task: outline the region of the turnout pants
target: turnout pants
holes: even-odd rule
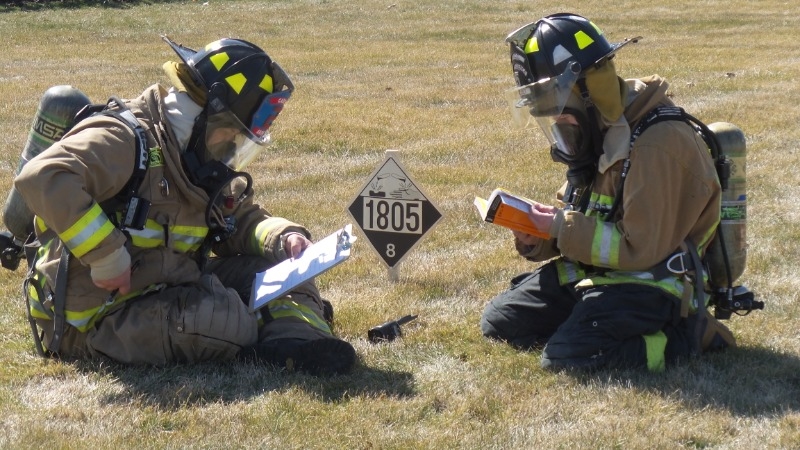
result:
[[[652,370],[662,370],[665,365],[691,353],[692,349],[688,324],[680,317],[680,300],[657,288],[635,284],[606,285],[577,290],[572,285],[560,286],[555,265],[551,261],[533,272],[520,275],[513,279],[509,289],[492,299],[486,307],[481,320],[481,328],[484,336],[505,341],[519,348],[528,349],[544,346],[542,356],[542,367],[600,368],[608,366],[623,367],[646,367]]]
[[[313,281],[302,285],[286,297],[274,300],[255,314],[249,312],[249,301],[254,275],[268,267],[267,261],[260,257],[239,256],[211,260],[199,282],[167,287],[157,292],[128,300],[122,308],[106,316],[89,332],[82,334],[70,327],[62,345],[62,356],[105,356],[122,363],[159,365],[233,359],[242,348],[274,339],[290,338],[308,340],[331,336],[332,309],[329,302],[323,301]]]

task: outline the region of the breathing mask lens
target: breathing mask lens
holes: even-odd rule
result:
[[[561,156],[558,160],[568,161],[573,159],[580,154],[584,146],[584,133],[579,121],[573,114],[564,114],[557,116],[535,117],[551,145]]]
[[[551,145],[551,155],[555,161],[571,165],[586,163],[596,157],[591,149],[591,132],[588,120],[580,111],[567,107],[562,114],[554,117],[550,116],[537,118],[538,122]]]
[[[206,152],[205,157],[206,161],[216,160],[236,171],[240,170],[257,156],[270,142],[270,134],[265,130],[261,136],[254,135],[229,109],[224,111],[208,116],[206,130]]]

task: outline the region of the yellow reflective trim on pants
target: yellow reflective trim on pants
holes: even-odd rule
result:
[[[584,271],[579,264],[568,261],[562,258],[555,263],[558,275],[560,285],[565,285],[583,279],[586,275]]]
[[[59,235],[61,239],[74,255],[79,258],[93,249],[104,239],[112,233],[115,227],[105,214],[99,204],[94,203],[92,207],[76,222],[63,233]]]
[[[274,319],[285,318],[295,318],[301,320],[318,329],[328,334],[333,334],[327,323],[309,308],[296,302],[288,298],[274,300],[268,303],[268,309],[271,315]]]
[[[645,345],[648,370],[652,372],[661,372],[665,370],[665,351],[667,343],[667,338],[663,331],[659,331],[655,333],[647,335],[642,335]]]

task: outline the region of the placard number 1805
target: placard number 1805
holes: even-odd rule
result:
[[[421,215],[422,205],[422,201],[415,201],[392,199],[380,199],[372,197],[363,197],[364,202],[363,207],[364,214],[362,227],[365,230],[418,234],[422,234],[421,224],[422,220]]]

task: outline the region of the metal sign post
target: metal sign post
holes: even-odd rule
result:
[[[366,184],[362,187],[348,207],[348,212],[361,229],[366,239],[388,268],[388,274],[391,281],[399,281],[399,264],[408,253],[435,224],[441,219],[442,215],[436,207],[409,176],[399,161],[399,150],[387,150],[385,159],[370,176]]]

